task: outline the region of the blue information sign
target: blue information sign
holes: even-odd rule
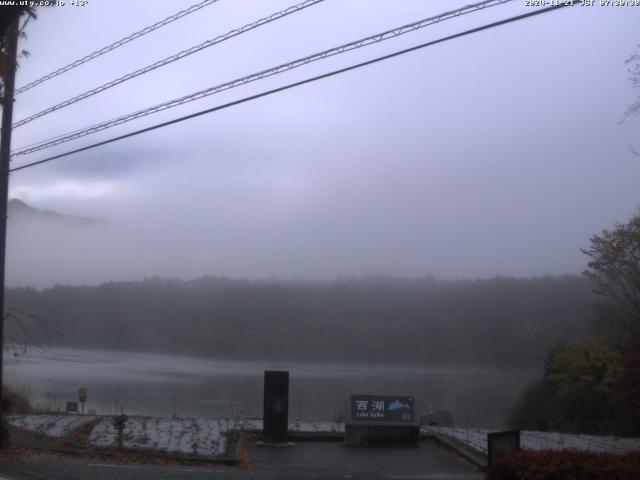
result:
[[[363,395],[352,394],[350,397],[351,406],[350,410],[352,423],[361,421],[370,422],[414,423],[414,399],[410,396]]]

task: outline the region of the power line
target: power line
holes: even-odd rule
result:
[[[280,92],[327,78],[406,54],[424,48],[485,30],[528,18],[569,6],[570,2],[559,4],[512,17],[437,39],[356,64],[279,87],[224,104],[138,130],[47,158],[12,168],[9,172],[14,172],[42,164],[74,154],[145,133],[154,130],[241,104]]]
[[[17,122],[13,126],[14,129],[34,120],[114,87],[120,84],[198,52],[204,49],[223,42],[227,40],[257,28],[295,13],[324,1],[325,0],[306,0],[301,3],[287,8],[233,30],[185,50],[182,51],[101,85],[93,89],[75,96],[60,103],[36,113]]]
[[[100,49],[43,76],[20,88],[16,89],[15,94],[20,94],[44,82],[60,75],[68,71],[94,59],[124,45],[149,33],[165,26],[185,16],[200,10],[218,1],[219,0],[205,0],[153,24],[149,26]]]
[[[504,4],[513,0],[485,0],[454,10],[445,12],[435,16],[382,32],[298,59],[227,82],[135,112],[50,139],[39,142],[37,146],[21,148],[14,152],[13,156],[24,155],[48,148],[91,134],[152,114],[234,88],[297,68],[316,61],[391,39],[434,24],[493,6]]]

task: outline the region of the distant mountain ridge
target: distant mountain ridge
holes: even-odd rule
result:
[[[101,225],[107,223],[103,218],[78,216],[61,213],[53,210],[43,210],[29,205],[23,201],[18,199],[11,199],[8,203],[8,215],[9,219],[14,218],[18,218],[34,220],[43,220],[73,226],[84,227]]]

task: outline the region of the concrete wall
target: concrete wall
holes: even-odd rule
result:
[[[419,426],[415,425],[375,425],[347,424],[345,427],[345,443],[347,446],[380,445],[396,445],[417,446],[419,441]]]

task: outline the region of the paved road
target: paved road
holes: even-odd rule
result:
[[[443,449],[430,442],[424,442],[417,448],[348,448],[340,443],[320,442],[299,442],[295,447],[275,449],[254,447],[252,453],[253,467],[198,467],[175,465],[144,465],[122,464],[96,460],[61,458],[39,458],[5,461],[0,462],[0,480],[104,480],[116,478],[120,480],[171,480],[184,479],[188,480],[213,479],[241,480],[261,478],[326,480],[333,479],[390,479],[479,480],[485,477],[475,468],[459,459],[448,450]]]

